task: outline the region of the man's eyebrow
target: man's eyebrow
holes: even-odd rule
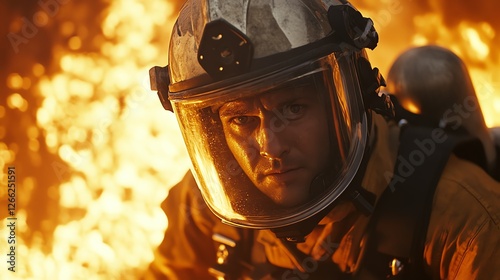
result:
[[[242,115],[247,113],[251,110],[250,109],[244,102],[238,101],[233,101],[235,102],[230,102],[223,104],[219,110],[219,115],[222,116],[227,116]]]

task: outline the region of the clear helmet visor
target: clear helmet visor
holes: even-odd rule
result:
[[[366,120],[358,84],[344,77],[352,77],[353,68],[347,58],[338,63],[333,53],[315,61],[306,63],[221,89],[195,94],[172,93],[171,98],[193,165],[193,172],[204,199],[213,212],[225,222],[233,225],[252,228],[275,228],[293,224],[308,218],[326,208],[342,194],[352,180],[360,164],[366,141]]]

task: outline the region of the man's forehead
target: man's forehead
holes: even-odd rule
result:
[[[305,97],[311,94],[312,88],[304,86],[289,86],[277,88],[270,91],[253,96],[239,99],[228,102],[222,105],[221,109],[227,109],[241,107],[252,107],[260,105],[266,106],[267,105],[277,105],[288,102],[294,100],[298,98]]]

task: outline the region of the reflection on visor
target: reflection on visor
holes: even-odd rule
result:
[[[338,197],[345,188],[344,183],[349,181],[351,167],[359,163],[363,148],[358,142],[364,133],[360,133],[358,101],[349,96],[345,80],[341,80],[340,70],[332,55],[314,63],[307,64],[303,69],[292,69],[249,82],[190,98],[172,100],[193,164],[195,176],[205,200],[214,213],[224,220],[235,225],[258,228],[270,228],[295,222],[319,211]]]
[[[225,192],[220,192],[217,186],[219,186],[223,184],[218,176],[210,176],[204,177],[206,180],[205,185],[207,186],[209,193],[211,193],[212,202],[225,212],[219,213],[224,216],[231,219],[244,220],[245,217],[237,213],[231,204],[231,201]],[[203,173],[210,174],[217,174],[217,170],[207,170]],[[209,169],[214,167],[210,163],[201,165]],[[197,161],[202,162],[208,160],[204,158],[198,157]]]

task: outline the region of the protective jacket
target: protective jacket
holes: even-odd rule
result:
[[[172,188],[162,206],[168,218],[168,227],[163,241],[155,254],[155,258],[146,275],[146,279],[214,279],[207,271],[216,262],[217,252],[212,239],[213,233],[221,233],[237,242],[242,240],[249,245],[247,257],[248,269],[247,277],[253,279],[312,279],[311,275],[326,266],[335,266],[339,272],[349,274],[357,270],[364,243],[363,237],[371,217],[359,213],[349,201],[342,202],[333,209],[307,237],[305,243],[299,243],[294,251],[281,241],[269,230],[256,231],[239,229],[222,224],[210,211],[204,202],[192,176],[189,172],[181,182]],[[500,279],[500,184],[487,175],[481,168],[472,163],[451,155],[435,191],[423,254],[424,269],[431,279]],[[387,187],[393,173],[396,158],[398,127],[392,123],[388,125],[382,117],[374,114],[373,147],[362,183],[363,188],[379,197]],[[322,275],[320,279],[329,279],[328,275]]]

